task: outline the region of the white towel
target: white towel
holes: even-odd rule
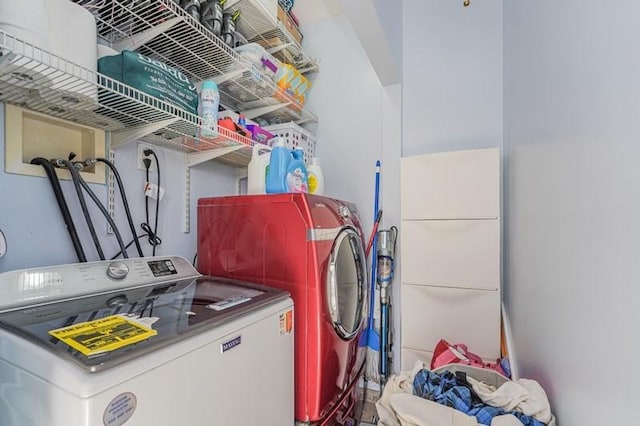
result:
[[[509,381],[503,384],[498,388],[476,380],[471,377],[467,376],[467,380],[483,402],[489,405],[502,408],[506,411],[517,411],[534,418],[550,426],[555,426],[555,419],[551,413],[550,405],[546,393],[539,383],[534,380],[524,379],[520,379],[516,381]]]

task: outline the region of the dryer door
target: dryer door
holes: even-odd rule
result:
[[[352,338],[359,332],[363,317],[367,290],[366,267],[366,260],[360,237],[353,228],[348,227],[341,230],[334,242],[329,262],[326,287],[329,313],[335,330],[341,338],[347,340]]]

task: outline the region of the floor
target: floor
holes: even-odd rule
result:
[[[355,412],[359,419],[359,425],[363,426],[376,425],[378,421],[377,412],[375,407],[375,403],[379,398],[379,391],[369,389],[364,396],[364,407],[363,404],[363,395],[364,391],[361,386],[358,390],[358,403],[356,406]]]

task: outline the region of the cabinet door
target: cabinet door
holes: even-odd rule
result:
[[[500,220],[470,220],[406,221],[402,223],[401,256],[402,278],[404,283],[493,290],[498,290],[500,281]]]
[[[500,355],[500,292],[496,291],[449,288],[403,284],[401,297],[402,315],[402,346],[422,351],[432,351],[441,337],[452,343],[466,343],[469,349],[484,358],[495,359]]]
[[[500,214],[500,152],[498,148],[491,149],[456,151],[401,158],[401,203],[403,220],[426,219],[450,219],[497,218]]]

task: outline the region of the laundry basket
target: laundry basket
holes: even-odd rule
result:
[[[311,158],[315,156],[316,136],[293,122],[286,123],[267,126],[263,128],[278,137],[282,137],[285,141],[286,147],[291,149],[300,148],[304,149],[304,157],[303,157],[305,164],[309,164]]]

